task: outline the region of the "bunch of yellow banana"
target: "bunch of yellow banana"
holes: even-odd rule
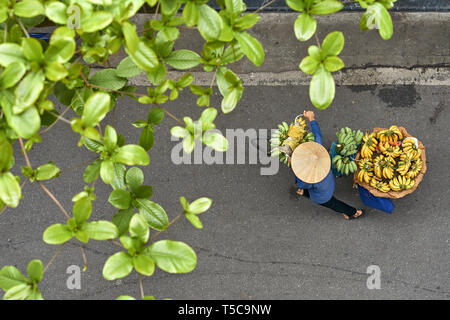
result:
[[[385,157],[384,159],[383,170],[382,168],[383,177],[387,179],[392,179],[394,175],[394,167],[396,163],[396,162],[393,158],[389,157]]]
[[[380,181],[375,178],[372,178],[370,182],[370,186],[371,186],[382,192],[389,192],[390,190],[390,188],[388,184],[384,182]]]
[[[416,146],[416,142],[412,139],[407,138],[402,142],[402,146],[404,153],[408,155],[411,160],[415,160],[420,158],[421,154],[421,149]]]
[[[305,119],[301,116],[297,118],[297,123],[304,128],[306,128],[306,123]]]
[[[380,142],[379,144],[379,148],[380,150],[385,156],[394,158],[399,157],[402,153],[399,146],[393,145],[387,142]]]
[[[409,178],[413,179],[414,178],[419,174],[422,168],[423,163],[422,162],[420,159],[418,159],[412,163],[409,170],[406,174],[406,177]]]
[[[414,185],[415,184],[414,180],[406,177],[400,176],[393,178],[389,183],[390,188],[394,191],[399,191],[411,189]]]
[[[407,162],[402,161],[398,162],[398,168],[395,170],[401,174],[399,175],[405,176],[408,172],[411,165],[411,162]]]
[[[371,159],[364,159],[360,161],[358,165],[359,165],[360,170],[358,174],[358,177],[359,181],[369,183],[371,180],[373,176],[373,165],[370,160]]]
[[[371,158],[373,154],[373,153],[376,149],[378,142],[375,137],[375,133],[366,133],[364,137],[363,138],[364,143],[362,144],[361,151],[361,156],[364,158]]]
[[[385,164],[384,157],[383,155],[380,155],[376,157],[373,162],[375,176],[381,179],[382,177],[382,173],[384,165]]]
[[[381,142],[387,142],[391,141],[392,142],[396,142],[403,139],[403,136],[398,127],[394,125],[393,125],[388,129],[382,130],[378,132],[377,137],[380,141]]]

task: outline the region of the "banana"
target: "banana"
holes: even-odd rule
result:
[[[306,128],[306,122],[305,120],[302,116],[297,119],[297,123],[304,128]]]
[[[383,167],[385,164],[384,157],[383,155],[379,155],[379,156],[375,158],[373,162],[374,168],[374,172],[377,177],[381,179],[382,177],[382,173]]]
[[[335,155],[337,156],[333,157],[332,162],[334,166],[340,158],[341,160],[342,158],[342,156],[340,155]]]
[[[395,170],[401,174],[399,175],[405,176],[410,168],[411,162],[407,162],[401,161],[398,164],[398,168]]]
[[[385,156],[395,158],[401,155],[402,153],[399,147],[400,146],[394,146],[386,142],[380,142],[379,147],[380,150]]]
[[[414,185],[415,184],[414,180],[406,177],[400,176],[393,178],[389,183],[390,188],[394,191],[399,191],[411,189]]]
[[[412,163],[409,170],[406,174],[405,176],[408,178],[412,179],[416,177],[420,172],[422,168],[423,164],[421,160],[419,159]]]
[[[390,190],[390,188],[388,184],[384,182],[380,181],[375,178],[372,178],[370,182],[370,186],[371,186],[382,192],[389,192]]]

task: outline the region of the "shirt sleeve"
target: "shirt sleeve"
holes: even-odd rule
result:
[[[315,120],[314,120],[310,122],[311,128],[314,135],[315,141],[316,142],[322,145],[322,136],[320,128],[318,124]]]
[[[312,184],[309,184],[302,181],[296,177],[295,176],[296,183],[298,187],[298,188],[303,189],[310,189],[312,186]]]

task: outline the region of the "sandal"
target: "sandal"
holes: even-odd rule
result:
[[[356,212],[354,215],[350,216],[349,216],[345,214],[343,214],[345,219],[348,220],[356,219],[362,217],[364,215],[365,211],[364,209],[361,209],[360,208],[361,212],[358,216]]]

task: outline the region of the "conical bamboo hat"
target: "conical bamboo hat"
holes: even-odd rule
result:
[[[315,142],[306,142],[299,145],[294,151],[291,158],[291,166],[294,173],[299,179],[306,183],[317,183],[323,180],[329,173],[331,166],[331,161],[330,156],[325,148],[321,145]]]

